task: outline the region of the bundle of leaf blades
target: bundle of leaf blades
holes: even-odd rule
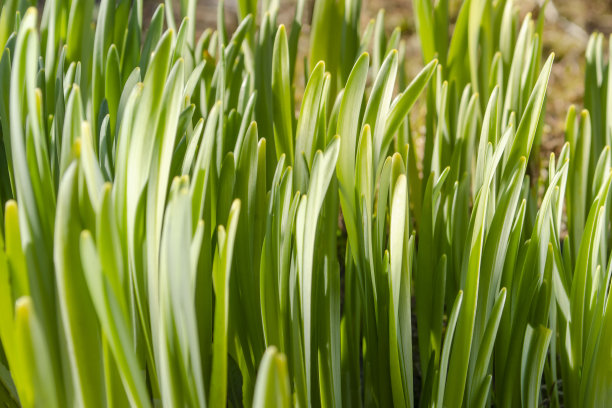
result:
[[[566,143],[541,172],[539,155],[553,55],[542,61],[542,17],[520,21],[511,1],[469,0],[462,3],[452,33],[449,1],[413,0],[424,65],[414,79],[407,76],[406,45],[398,28],[387,34],[384,11],[361,30],[361,1],[339,2],[316,0],[304,68],[304,93],[298,95],[296,78],[304,1],[298,1],[290,29],[278,24],[279,1],[238,1],[241,21],[231,34],[225,25],[223,0],[219,2],[217,29],[196,34],[196,1],[166,2],[144,23],[142,1],[47,0],[40,13],[26,1],[6,0],[0,12],[0,132],[0,194],[3,220],[0,239],[0,400],[5,406],[141,406],[468,406],[605,406],[612,396],[610,278],[610,162],[607,70],[601,36],[593,35],[587,54],[585,112],[568,111]],[[426,110],[424,131],[414,125],[411,110],[420,99]],[[340,37],[329,27],[342,27]]]

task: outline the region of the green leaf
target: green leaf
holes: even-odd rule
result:
[[[71,363],[73,384],[77,400],[86,405],[94,405],[104,400],[104,385],[102,361],[102,350],[100,338],[100,331],[92,301],[87,290],[86,282],[79,257],[74,255],[79,253],[79,238],[81,230],[81,225],[78,218],[72,216],[79,213],[79,208],[77,188],[77,168],[74,164],[69,167],[60,185],[57,215],[54,240],[54,261],[56,272],[59,305],[63,318],[66,340],[71,351],[69,358]]]
[[[538,125],[543,115],[541,115],[546,93],[545,93],[552,66],[554,54],[549,57],[542,70],[525,109],[525,113],[521,119],[514,138],[510,152],[504,162],[506,167],[504,173],[504,178],[509,176],[514,163],[517,163],[518,159],[522,156],[529,158],[533,143],[535,138]]]
[[[313,168],[308,190],[308,195],[302,197],[298,211],[296,225],[297,259],[300,278],[300,288],[302,305],[304,342],[307,393],[312,399],[313,393],[311,379],[312,362],[311,357],[313,337],[312,332],[313,321],[312,317],[313,307],[311,301],[313,293],[313,281],[315,248],[318,223],[309,220],[318,220],[325,196],[336,167],[340,144],[340,140],[336,136],[324,153],[318,151],[313,161]]]
[[[363,126],[368,125],[372,128],[373,142],[373,167],[378,175],[378,164],[381,163],[387,152],[382,150],[383,146],[386,122],[388,112],[396,77],[398,61],[397,51],[393,49],[385,59],[378,73],[371,92],[365,111],[363,121]]]
[[[436,406],[442,406],[444,396],[446,393],[446,382],[455,383],[455,378],[447,375],[447,373],[451,350],[451,346],[454,346],[454,340],[455,330],[462,307],[463,293],[460,289],[458,293],[452,308],[448,323],[440,360],[440,368],[437,377],[438,381],[435,386],[437,390]]]
[[[131,334],[127,324],[127,311],[120,306],[123,299],[122,288],[117,288],[112,279],[113,265],[107,266],[100,263],[106,259],[98,255],[91,234],[87,231],[82,231],[80,238],[80,255],[87,284],[104,336],[108,339],[117,367],[131,404],[138,407],[150,407],[150,402],[144,379],[143,372],[133,351]],[[109,189],[106,189],[105,198],[101,214],[110,214]],[[101,245],[97,250],[100,254],[108,255]],[[103,232],[101,238],[106,236]]]
[[[466,246],[466,254],[463,261],[460,287],[464,288],[466,301],[459,316],[456,337],[453,343],[453,352],[450,357],[449,368],[449,376],[452,380],[444,391],[444,401],[450,406],[460,406],[462,401],[465,388],[471,349],[471,344],[474,326],[482,255],[483,242],[485,235],[485,217],[489,203],[489,187],[486,183],[478,194],[476,203],[471,217],[469,231],[467,237],[469,245]]]
[[[275,347],[269,347],[266,351],[260,364],[256,382],[253,403],[253,408],[262,408],[272,406],[282,408],[287,408],[291,406],[291,390],[289,380],[288,365],[285,355],[279,353]]]
[[[286,32],[284,25],[280,25],[275,38],[273,56],[272,85],[274,100],[273,104],[274,108],[274,129],[275,143],[277,158],[284,154],[288,157],[290,163],[292,163],[294,158],[293,145],[293,113],[291,91],[291,85],[288,46]]]
[[[309,169],[312,165],[312,160],[315,153],[315,137],[317,120],[319,113],[321,103],[325,77],[325,64],[321,62],[315,66],[311,74],[305,89],[296,127],[295,154],[293,161],[295,167],[294,176],[294,182],[296,190],[301,191],[305,191],[308,184],[308,177]],[[305,158],[306,162],[300,159]]]
[[[433,60],[425,66],[401,94],[396,97],[391,106],[390,111],[387,117],[385,133],[381,145],[381,155],[387,152],[394,135],[409,114],[417,99],[429,82],[438,64],[437,60]]]
[[[110,0],[103,0],[99,7],[93,47],[92,91],[91,98],[92,98],[90,118],[94,136],[94,140],[97,140],[98,130],[98,125],[97,121],[101,104],[105,93],[105,82],[114,78],[106,78],[105,73],[107,65],[106,57],[112,41],[112,32],[114,21],[114,10],[115,12],[114,2]]]
[[[221,226],[218,229],[218,245],[215,254],[213,270],[213,279],[215,298],[213,355],[209,402],[209,406],[225,406],[227,394],[227,368],[229,301],[229,286],[235,239],[240,209],[240,201],[235,201],[232,205],[227,223],[227,230]]]
[[[159,332],[155,333],[159,336],[159,350],[158,358],[163,404],[172,405],[182,405],[201,406],[205,404],[203,377],[200,357],[195,304],[195,294],[191,272],[191,222],[190,201],[187,176],[173,180],[168,206],[166,210],[161,245],[159,276]]]
[[[162,36],[164,17],[164,4],[159,4],[155,11],[151,19],[147,33],[142,48],[142,53],[140,57],[139,67],[142,72],[146,73],[148,69],[150,60],[161,50],[160,45],[164,43],[164,39],[160,39]],[[168,35],[165,33],[164,37]],[[173,31],[169,32],[173,34]]]
[[[479,400],[486,398],[490,384],[490,374],[487,374],[490,364],[495,340],[505,303],[506,299],[506,288],[502,288],[494,304],[488,321],[480,343],[473,376],[471,389],[468,395],[468,399],[473,406],[483,406],[483,404],[477,405]]]
[[[115,135],[121,97],[121,76],[119,55],[117,49],[113,44],[109,49],[106,59],[104,91],[104,94],[108,104],[110,119],[110,126],[113,136]]]
[[[360,56],[352,70],[346,85],[339,112],[337,127],[337,133],[340,137],[340,144],[339,159],[336,170],[339,186],[340,202],[350,244],[354,251],[358,251],[357,232],[357,204],[354,200],[354,188],[355,158],[360,119],[361,106],[367,78],[369,59],[369,55],[365,53]],[[355,257],[356,253],[352,252]]]
[[[551,337],[552,331],[542,326],[535,329],[528,325],[526,330],[522,357],[521,374],[521,393],[522,397],[521,401],[524,406],[537,406],[540,389],[540,384],[548,347]]]
[[[412,357],[412,338],[410,297],[411,289],[411,273],[414,250],[414,237],[409,238],[408,190],[406,177],[402,174],[397,180],[393,192],[391,212],[389,240],[390,254],[390,310],[389,321],[390,333],[389,338],[391,355],[390,355],[392,387],[394,406],[402,406],[409,407],[413,406]]]

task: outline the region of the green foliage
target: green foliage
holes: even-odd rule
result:
[[[361,1],[316,1],[306,57],[299,46],[304,1],[298,1],[290,28],[277,24],[279,1],[238,1],[241,22],[232,33],[225,26],[223,1],[219,2],[217,28],[196,36],[196,1],[166,2],[143,24],[142,1],[47,0],[40,15],[27,1],[8,0],[0,6],[0,194],[3,222],[0,231],[0,404],[11,407],[124,406],[274,406],[603,407],[612,399],[612,308],[610,301],[610,185],[612,181],[609,69],[601,35],[593,35],[586,54],[585,111],[569,108],[565,145],[542,166],[540,155],[546,108],[546,90],[555,56],[542,60],[542,19],[520,18],[511,1],[465,0],[454,17],[451,1],[413,0],[424,65],[415,78],[409,78],[401,30],[387,31],[383,11],[361,31]],[[305,56],[303,95],[295,75]]]

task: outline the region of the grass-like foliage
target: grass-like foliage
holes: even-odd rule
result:
[[[196,0],[167,1],[144,23],[142,0],[48,0],[37,10],[32,0],[0,1],[0,216],[0,405],[10,407],[222,407],[227,406],[418,407],[604,407],[612,403],[611,198],[612,87],[601,34],[592,37],[587,53],[585,111],[569,110],[565,146],[546,162],[540,156],[552,55],[542,60],[543,12],[520,20],[511,0],[465,0],[454,17],[448,0],[412,0],[423,60],[407,60],[400,29],[387,33],[383,11],[365,27],[360,26],[361,2],[316,0],[308,38],[301,33],[304,0],[298,0],[290,29],[277,24],[279,1],[238,0],[241,22],[232,34],[225,27],[223,0],[219,2],[217,30],[196,35]],[[408,66],[423,65],[416,77],[407,77]]]

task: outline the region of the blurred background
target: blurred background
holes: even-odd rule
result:
[[[547,119],[544,131],[543,154],[553,151],[558,153],[562,147],[566,113],[570,103],[582,107],[585,58],[584,55],[589,36],[592,32],[600,32],[608,36],[612,33],[612,0],[550,0],[544,11],[545,15],[543,42],[545,56],[554,51],[556,56],[549,86],[547,109]],[[415,33],[415,21],[413,15],[412,0],[362,0],[362,27],[365,27],[370,19],[375,19],[380,9],[385,9],[385,21],[388,35],[396,27],[400,27],[407,46],[406,57],[415,61],[406,65],[413,71],[408,74],[416,74],[423,65],[418,40]],[[199,34],[206,29],[216,27],[217,9],[218,0],[198,0],[196,29]],[[300,48],[306,56],[308,48],[307,41],[314,4],[314,0],[306,0]],[[520,11],[522,16],[531,13],[535,16],[539,15],[544,0],[514,0],[514,4]],[[289,26],[293,18],[296,0],[280,0],[279,22]],[[232,30],[238,25],[238,12],[236,0],[225,0],[225,18],[228,29]],[[144,22],[148,21],[161,1],[144,0]],[[450,0],[452,13],[456,18],[461,0]],[[180,10],[179,0],[174,0],[175,4],[174,11]],[[304,84],[296,83],[297,89],[301,88]]]

